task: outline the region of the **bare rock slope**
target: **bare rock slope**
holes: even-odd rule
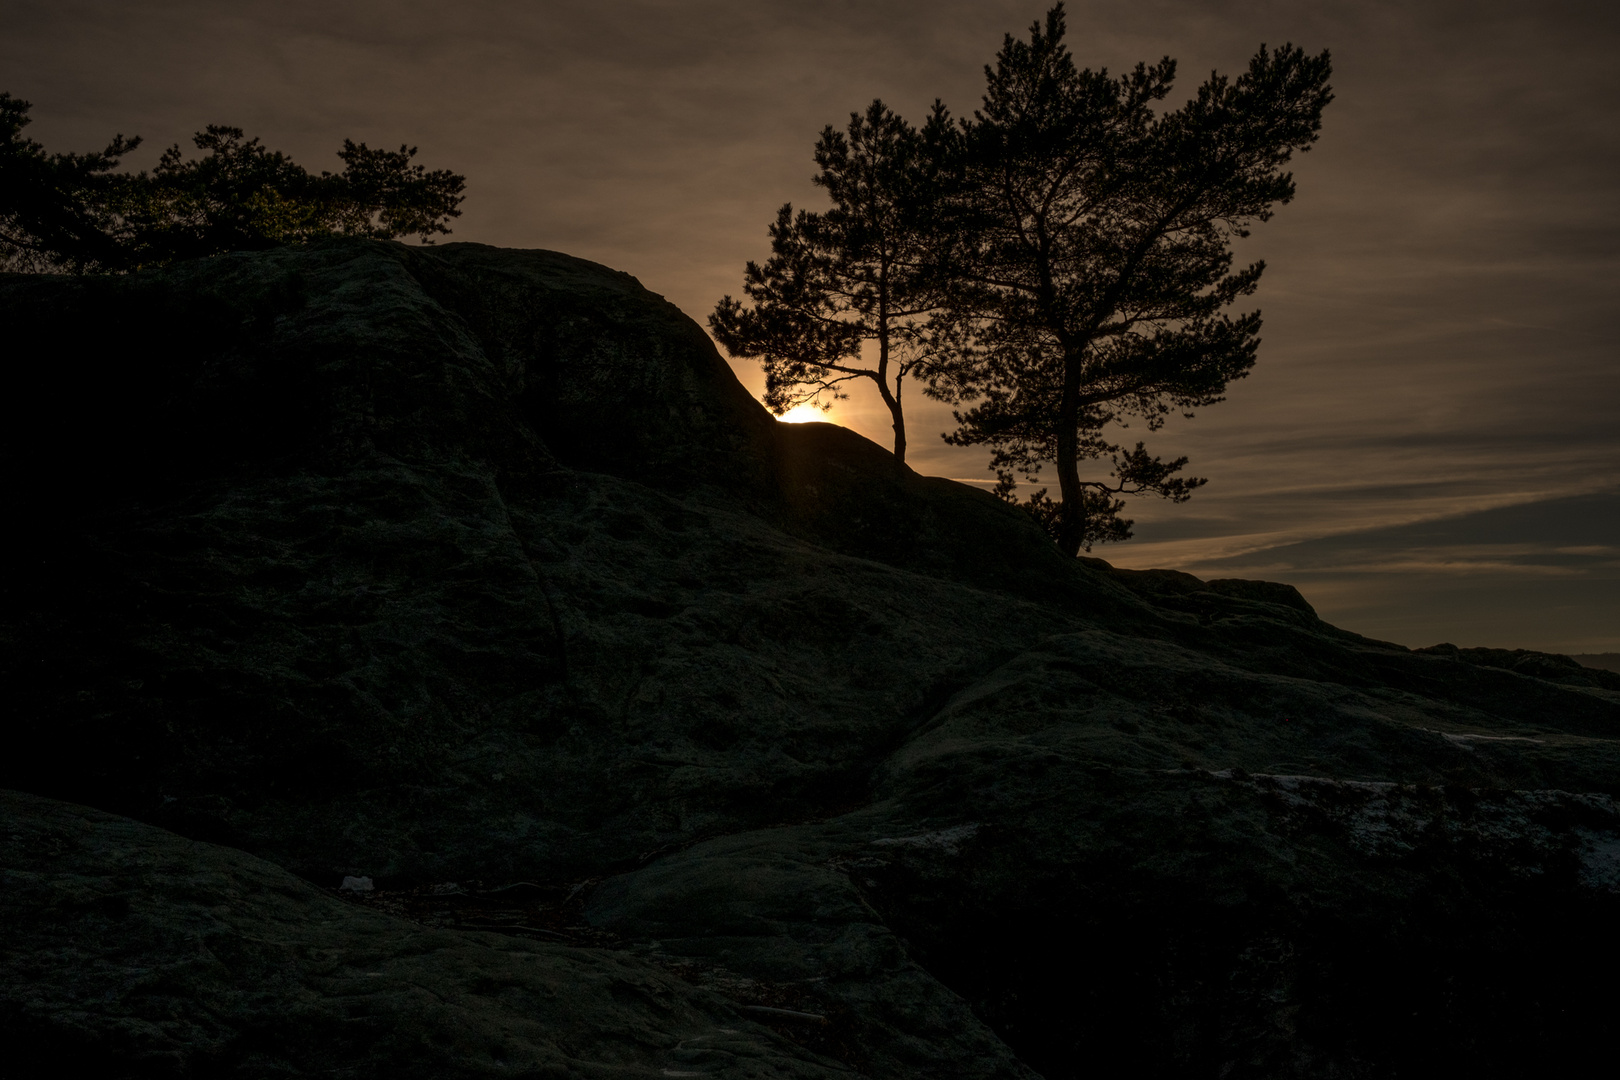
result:
[[[556,253],[349,242],[220,258],[121,279],[0,277],[0,311],[13,343],[0,451],[18,555],[5,567],[3,784],[4,1035],[40,1075],[69,1057],[107,1075],[641,1075],[942,1077],[1515,1075],[1582,1063],[1619,1001],[1606,974],[1620,958],[1620,676],[1538,653],[1393,647],[1327,626],[1290,587],[1063,560],[1023,515],[968,487],[911,474],[866,440],[830,425],[779,426],[749,398],[695,324],[626,275]]]

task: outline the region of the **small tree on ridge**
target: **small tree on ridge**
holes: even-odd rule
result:
[[[813,181],[826,190],[834,205],[825,212],[794,211],[784,204],[770,228],[772,255],[764,264],[747,263],[744,286],[751,308],[726,295],[708,320],[715,337],[734,356],[756,358],[766,371],[765,404],[778,415],[799,404],[832,405],[824,397],[846,397],[845,385],[856,380],[872,381],[892,418],[895,458],[903,464],[907,446],[902,397],[907,376],[926,373],[940,346],[930,316],[944,304],[942,284],[929,266],[936,179],[930,167],[941,157],[930,145],[951,135],[949,117],[938,104],[921,132],[876,100],[864,114],[852,114],[846,133],[825,127],[814,151],[820,171]],[[873,355],[869,363],[864,353],[870,342]]]

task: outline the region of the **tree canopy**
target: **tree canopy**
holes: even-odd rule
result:
[[[31,104],[0,92],[0,265],[7,269],[116,272],[235,250],[256,249],[338,235],[392,238],[448,234],[448,221],[458,215],[465,179],[447,170],[430,171],[412,162],[416,147],[382,150],[345,140],[339,154],[343,171],[312,174],[281,153],[267,149],[239,128],[211,125],[192,139],[201,156],[187,159],[177,144],[164,152],[152,173],[117,172],[122,157],[139,147],[141,140],[117,135],[105,150],[91,154],[47,154],[41,145],[22,136]]]
[[[988,445],[1005,495],[1019,474],[1033,480],[1045,462],[1057,466],[1059,500],[1038,492],[1026,502],[1067,553],[1131,534],[1119,494],[1150,492],[1180,502],[1205,481],[1177,476],[1186,458],[1163,462],[1138,443],[1128,451],[1110,440],[1106,426],[1136,419],[1155,432],[1174,411],[1185,415],[1221,400],[1229,382],[1246,375],[1255,362],[1261,318],[1256,310],[1232,317],[1225,309],[1255,291],[1264,263],[1234,269],[1230,244],[1294,196],[1294,178],[1281,167],[1316,140],[1323,108],[1330,101],[1328,53],[1313,57],[1292,46],[1259,50],[1237,80],[1213,74],[1179,110],[1155,112],[1174,84],[1175,62],[1167,58],[1117,77],[1076,66],[1063,41],[1066,19],[1059,3],[1023,42],[1008,36],[989,77],[983,107],[964,125],[966,180],[959,192],[958,240],[951,253],[953,310],[974,325],[978,351],[957,360],[944,384],[949,394],[974,405],[956,414],[960,427],[948,440],[963,445]],[[1081,479],[1080,463],[1107,455],[1113,459],[1113,480]]]
[[[128,233],[109,206],[118,199],[122,180],[114,171],[122,156],[139,146],[140,140],[117,135],[102,152],[87,154],[46,154],[41,145],[21,135],[29,122],[30,103],[0,91],[0,267],[8,269],[60,269],[83,271],[121,262]]]

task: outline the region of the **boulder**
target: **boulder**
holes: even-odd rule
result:
[[[11,342],[0,464],[19,554],[0,571],[0,668],[12,706],[0,734],[0,774],[15,835],[91,836],[60,857],[7,847],[8,919],[6,1034],[38,1062],[71,1051],[105,1071],[314,1075],[342,1055],[399,1063],[463,1021],[486,1041],[422,1051],[421,1071],[644,1069],[676,1074],[1063,1077],[1094,1071],[1173,1076],[1370,1076],[1463,1069],[1508,1075],[1578,1059],[1618,995],[1587,976],[1619,959],[1620,675],[1517,650],[1408,650],[1328,626],[1292,587],[1064,560],[1024,514],[975,489],[901,468],[882,448],[831,424],[780,425],[750,398],[695,324],[625,274],[557,253],[339,240],[103,279],[0,275],[0,311]],[[129,971],[163,969],[194,923],[159,917],[194,877],[219,940],[359,942],[427,990],[365,998],[368,1027],[336,1023],[357,991],[290,955],[230,944],[245,960],[136,993]],[[722,1056],[658,1057],[727,1025]],[[120,860],[120,846],[164,853],[161,875]],[[593,988],[535,1013],[532,1002],[573,979]],[[61,898],[82,879],[112,882],[75,909]]]

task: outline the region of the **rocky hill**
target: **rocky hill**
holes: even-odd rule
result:
[[[1620,940],[1620,675],[1540,653],[1395,647],[1325,625],[1291,587],[1063,560],[1023,514],[965,486],[915,475],[863,438],[830,425],[779,425],[750,398],[695,324],[625,274],[552,252],[337,241],[115,278],[0,277],[8,386],[0,443],[14,554],[4,567],[0,836],[0,1025],[13,1075],[467,1077],[1341,1077],[1578,1072],[1612,1021]]]

